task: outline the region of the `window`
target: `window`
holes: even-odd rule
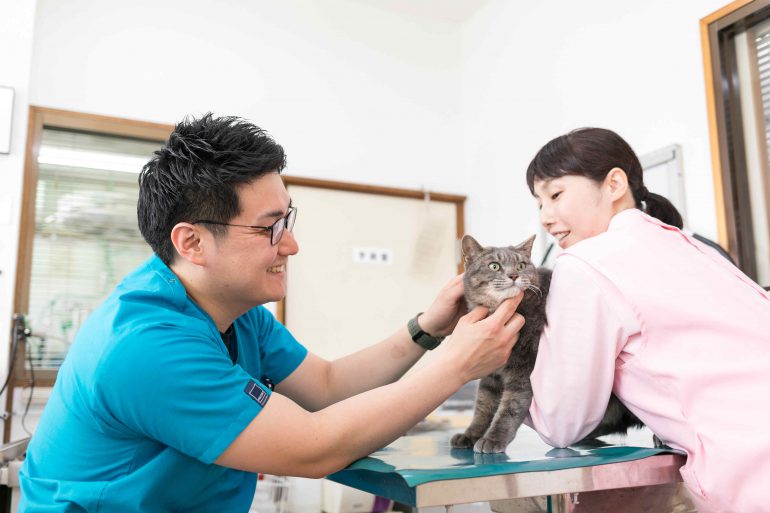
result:
[[[770,286],[770,143],[770,18],[770,0],[757,0],[750,2],[740,0],[701,20],[710,129],[720,243],[727,248],[742,270],[766,289]]]
[[[39,337],[31,338],[28,343],[34,365],[41,370],[58,368],[81,324],[90,313],[112,290],[122,277],[153,253],[137,229],[136,205],[138,196],[137,175],[159,144],[114,136],[44,127],[38,158],[38,177],[36,191],[35,216],[27,324]]]
[[[16,352],[11,344],[12,367],[5,407],[12,415],[5,420],[4,441],[19,437],[21,428],[28,432],[33,429],[46,395],[41,388],[53,386],[59,367],[79,327],[92,310],[108,295],[123,276],[152,253],[138,232],[136,216],[139,171],[172,130],[172,126],[34,107],[31,106],[23,196],[14,312],[23,314],[33,335],[19,341]]]

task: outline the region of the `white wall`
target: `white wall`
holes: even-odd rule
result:
[[[35,16],[35,1],[0,0],[0,85],[14,88],[15,94],[11,133],[11,145],[9,154],[0,154],[0,384],[5,381],[8,361],[8,335],[10,331],[14,296],[21,194],[28,114],[30,67]],[[3,394],[0,398],[0,412],[5,410],[5,400]]]
[[[139,0],[130,2],[115,0],[41,0],[37,20],[31,98],[34,104],[65,109],[171,123],[190,113],[211,111],[248,117],[271,132],[288,151],[289,173],[350,181],[461,190],[462,150],[459,111],[461,78],[460,23],[419,13],[407,14],[377,6],[380,2],[342,0],[242,1]]]
[[[578,2],[555,0],[523,3],[504,0],[491,0],[463,27],[463,112],[468,190],[467,229],[489,243],[523,239],[537,229],[536,209],[523,178],[530,160],[548,140],[580,126],[598,126],[616,130],[640,155],[673,143],[682,144],[689,228],[715,239],[716,223],[709,146],[699,20],[726,4],[726,0],[635,1],[631,0],[594,0]]]

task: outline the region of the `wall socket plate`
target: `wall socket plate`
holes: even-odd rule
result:
[[[364,247],[352,247],[352,259],[353,263],[358,264],[388,265],[392,265],[393,261],[393,250],[388,248]]]

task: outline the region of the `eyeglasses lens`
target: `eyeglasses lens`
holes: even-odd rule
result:
[[[276,221],[272,226],[272,232],[271,245],[277,245],[282,238],[285,229],[292,232],[296,218],[296,208],[292,208],[286,216]]]
[[[292,208],[292,209],[287,216],[286,221],[286,227],[288,231],[292,231],[295,223],[297,212],[296,208]]]

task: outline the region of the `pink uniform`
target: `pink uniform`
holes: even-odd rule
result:
[[[614,215],[607,232],[573,245],[558,257],[547,304],[548,325],[542,336],[537,360],[532,376],[534,398],[530,409],[531,423],[545,441],[554,446],[565,447],[585,437],[601,420],[611,391],[664,442],[687,453],[687,462],[680,472],[700,512],[770,513],[770,296],[715,251],[635,208]]]

